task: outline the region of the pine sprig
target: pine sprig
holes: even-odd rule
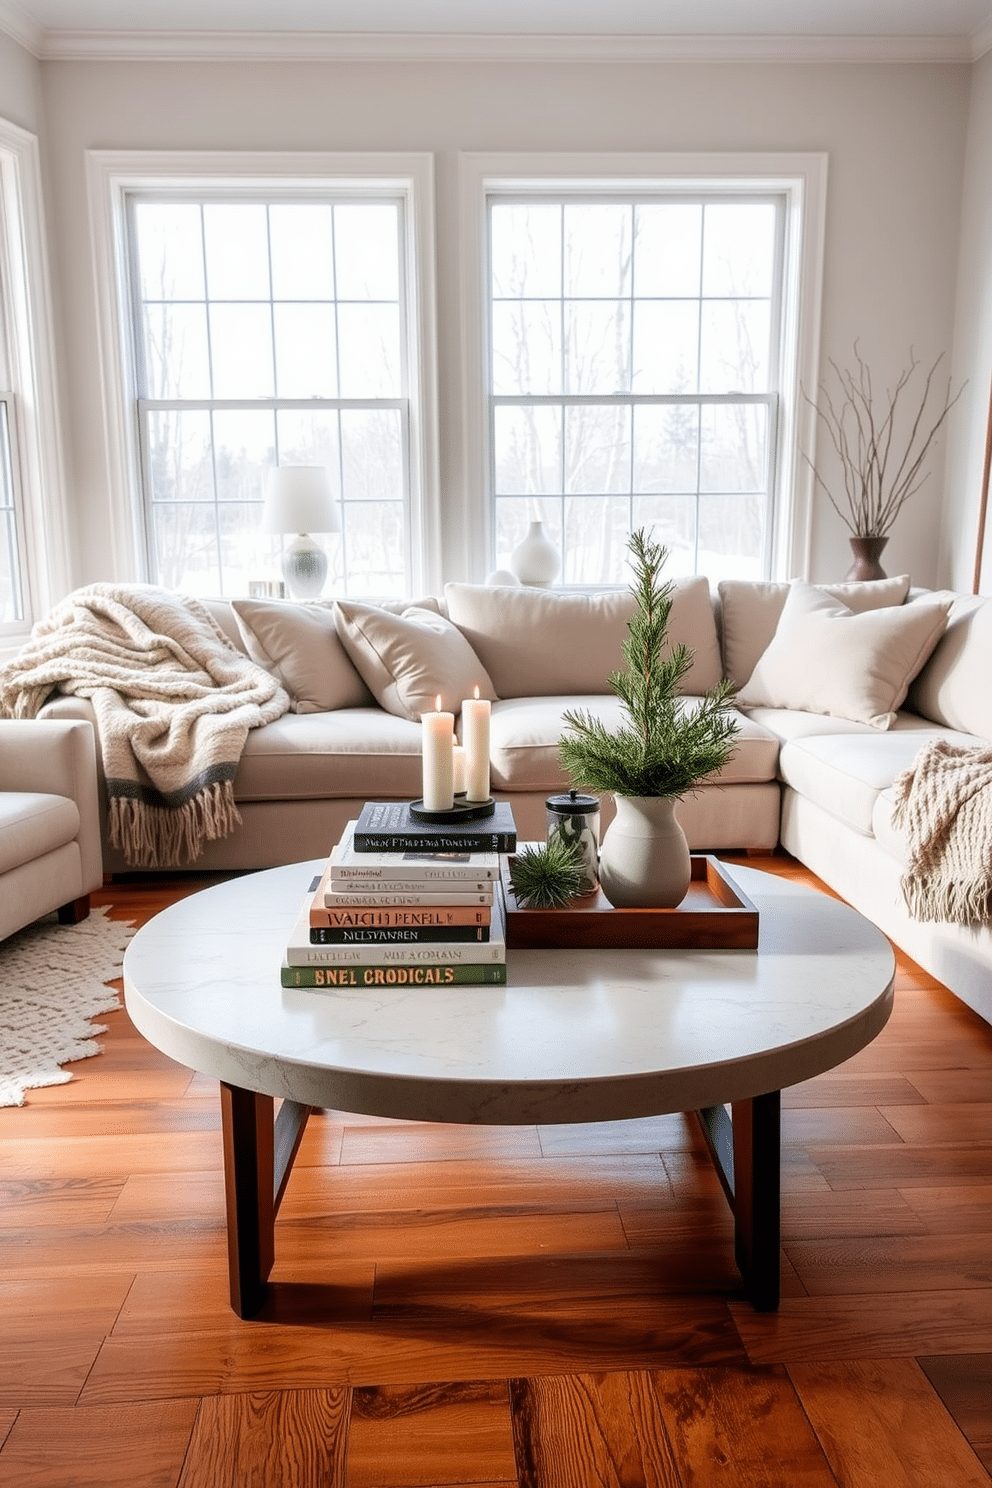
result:
[[[559,831],[551,835],[546,846],[525,848],[512,859],[510,865],[510,880],[518,903],[524,908],[551,908],[563,906],[580,893],[583,882],[582,860],[578,842],[567,840]]]
[[[558,746],[561,765],[578,786],[629,796],[680,798],[725,765],[732,752],[737,724],[731,713],[733,686],[724,681],[698,700],[680,695],[677,688],[691,668],[694,652],[680,643],[663,657],[675,584],[660,581],[668,551],[638,530],[629,539],[635,578],[632,588],[637,604],[622,647],[626,668],[611,675],[609,683],[625,709],[626,721],[611,731],[586,710],[567,710],[563,716],[565,731]]]

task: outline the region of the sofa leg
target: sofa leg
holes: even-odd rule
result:
[[[59,907],[57,911],[59,922],[63,924],[74,924],[80,922],[89,916],[90,910],[90,896],[87,894]]]

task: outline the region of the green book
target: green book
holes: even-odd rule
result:
[[[385,965],[294,966],[283,963],[281,970],[281,986],[328,990],[337,988],[368,987],[440,986],[475,984],[505,984],[507,979],[506,963],[450,963],[440,964],[420,963],[408,965],[390,963]]]

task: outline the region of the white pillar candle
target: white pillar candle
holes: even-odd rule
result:
[[[471,802],[481,802],[489,799],[490,789],[490,779],[489,768],[491,703],[479,697],[476,687],[476,697],[462,701],[462,738],[466,753],[466,799]]]
[[[464,794],[466,790],[466,751],[463,746],[455,744],[453,748],[453,790],[455,795]]]
[[[422,718],[423,796],[424,809],[431,811],[449,811],[453,805],[453,740],[454,718],[452,713],[440,710],[440,696],[437,700],[437,711],[423,713]]]

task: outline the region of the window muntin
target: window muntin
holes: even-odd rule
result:
[[[257,532],[266,473],[276,463],[326,463],[342,518],[342,533],[326,540],[331,566],[328,589],[337,593],[396,595],[409,592],[410,542],[409,420],[404,257],[404,200],[399,197],[354,200],[269,198],[263,201],[204,196],[196,200],[134,192],[127,196],[139,424],[149,571],[160,583],[194,593],[246,593],[249,581],[276,571],[278,541]]]
[[[627,532],[648,525],[670,549],[669,572],[758,578],[768,570],[774,489],[785,202],[781,196],[646,193],[599,200],[550,191],[524,197],[493,191],[488,198],[490,322],[490,467],[497,563],[502,561],[537,516],[563,552],[562,583],[579,586],[623,582]]]

